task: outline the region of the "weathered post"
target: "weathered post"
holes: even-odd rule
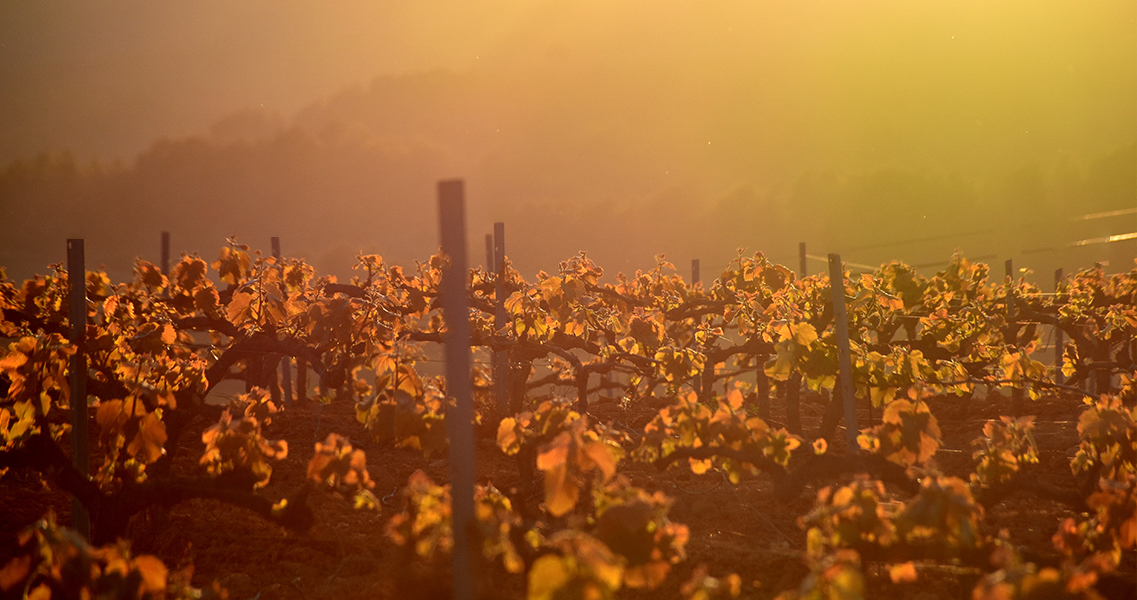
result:
[[[787,427],[791,433],[802,434],[800,411],[800,401],[802,382],[802,375],[795,370],[782,386],[785,393]],[[799,273],[802,278],[807,277],[807,257],[806,242],[799,242]]]
[[[785,394],[787,429],[792,433],[800,435],[802,431],[800,402],[802,383],[803,378],[801,374],[795,370],[791,374],[783,386]]]
[[[763,360],[764,356],[759,355],[756,359],[757,364],[756,377],[756,393],[759,412],[759,416],[763,419],[768,421],[771,417],[770,412],[770,384],[769,379],[764,370]]]
[[[444,337],[447,393],[456,403],[447,409],[446,422],[449,444],[453,528],[453,599],[458,600],[473,600],[477,594],[474,580],[472,536],[474,524],[473,492],[476,466],[473,421],[472,386],[470,372],[470,330],[466,284],[467,269],[463,180],[445,180],[438,183],[440,229],[442,251],[447,260],[443,269],[440,292],[446,329]]]
[[[505,307],[506,294],[505,245],[505,227],[504,222],[495,222],[494,227],[492,250],[492,269],[495,273],[495,314],[494,323],[495,331],[499,331],[508,325],[508,317]],[[508,351],[496,351],[494,355],[493,373],[495,398],[499,416],[504,417],[510,413],[509,398],[509,380],[511,369]]]
[[[696,375],[692,380],[692,385],[702,398],[710,393],[710,389],[704,389],[704,377],[700,375]],[[691,277],[691,287],[700,282],[700,261],[696,258],[691,261],[692,276]],[[702,323],[702,317],[698,317],[695,322]],[[713,378],[706,378],[706,381],[713,381]],[[713,372],[713,365],[710,370]]]
[[[293,406],[293,398],[291,364],[292,358],[286,354],[281,361],[282,381],[284,401],[286,406]],[[275,259],[281,280],[280,284],[281,292],[286,296],[287,292],[284,280],[285,274],[284,266],[281,261],[280,238],[273,235],[271,238],[271,247],[274,259]]]
[[[166,231],[161,231],[161,250],[160,267],[163,275],[169,275],[170,245],[170,232]]]
[[[297,375],[296,396],[297,400],[307,400],[307,375],[308,369],[306,357],[297,357]]]
[[[830,279],[834,312],[834,323],[836,332],[839,366],[839,389],[843,403],[846,428],[846,437],[849,454],[857,454],[859,450],[857,439],[859,433],[851,374],[851,360],[843,271],[840,255],[831,252],[828,257],[830,270]]]
[[[1055,382],[1061,384],[1065,384],[1065,379],[1062,369],[1063,365],[1064,345],[1064,331],[1056,324],[1054,327],[1054,350]],[[1064,274],[1062,268],[1057,268],[1054,273],[1055,297],[1056,303]]]
[[[70,359],[69,376],[72,430],[71,435],[74,466],[84,478],[89,476],[88,408],[87,403],[87,362],[84,348],[88,310],[85,277],[85,255],[83,239],[67,239],[67,250],[69,293],[69,342],[75,350]],[[77,498],[72,498],[72,527],[89,540],[91,536],[89,514]]]
[[[1022,351],[1018,343],[1018,328],[1013,322],[1015,318],[1014,291],[1015,281],[1013,263],[1013,259],[1006,259],[1005,264],[1005,276],[1007,280],[1006,301],[1006,318],[1007,322],[1006,331],[1010,338],[1008,341],[1014,345],[1017,350]],[[1023,387],[1011,383],[1011,412],[1014,417],[1021,417],[1023,410]]]

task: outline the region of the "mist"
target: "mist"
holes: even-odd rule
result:
[[[806,241],[812,255],[840,250],[848,261],[873,264],[896,258],[933,269],[955,250],[1045,273],[1105,262],[1115,271],[1132,267],[1137,241],[1070,248],[1078,240],[1137,231],[1137,214],[1085,220],[1084,215],[1137,208],[1137,9],[1133,3],[884,2],[611,3],[607,2],[412,3],[201,2],[179,7],[124,1],[0,6],[0,80],[14,83],[0,88],[0,172],[0,263],[17,279],[62,259],[65,238],[86,237],[89,261],[125,277],[134,255],[157,261],[159,231],[171,231],[175,249],[213,257],[228,235],[260,248],[279,235],[285,252],[345,278],[357,252],[377,253],[405,265],[437,251],[435,181],[456,176],[466,179],[472,257],[481,257],[481,235],[496,221],[506,221],[509,256],[526,277],[582,250],[611,271],[648,268],[660,252],[679,265],[700,257],[706,279],[744,248],[796,266],[798,242]]]

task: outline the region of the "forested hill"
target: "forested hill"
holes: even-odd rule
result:
[[[993,262],[1009,258],[1042,274],[1060,266],[1075,268],[1123,254],[1104,245],[1039,252],[1033,250],[1134,229],[1132,215],[1094,221],[1077,220],[1080,215],[1133,207],[1137,192],[1133,173],[1137,158],[1132,145],[1098,158],[1085,167],[1027,165],[999,173],[985,181],[929,170],[885,168],[866,172],[808,172],[779,185],[750,182],[703,195],[681,185],[635,193],[578,187],[575,194],[552,198],[497,195],[475,169],[468,178],[472,257],[481,258],[480,239],[496,219],[508,223],[509,254],[524,273],[555,269],[558,261],[584,249],[613,267],[630,271],[650,265],[654,254],[664,252],[678,264],[701,256],[707,278],[741,247],[762,251],[786,264],[796,264],[797,241],[808,241],[812,254],[841,250],[850,261],[873,264],[896,257],[918,265],[947,259],[955,248]],[[196,138],[159,142],[130,165],[81,164],[68,154],[46,155],[8,165],[0,175],[0,264],[18,279],[64,258],[64,239],[86,237],[90,266],[102,264],[121,277],[135,255],[157,261],[159,231],[172,231],[174,251],[219,248],[227,235],[267,250],[269,236],[281,236],[287,252],[343,277],[356,252],[378,253],[402,263],[436,250],[435,182],[457,172],[453,156],[428,144],[404,142],[397,145],[350,139],[333,140],[292,127],[252,142]],[[534,167],[519,164],[518,173],[526,174]]]
[[[707,278],[742,246],[795,265],[798,241],[807,241],[812,255],[840,250],[849,261],[872,264],[895,258],[919,265],[946,260],[957,247],[974,258],[1010,259],[1041,274],[1061,265],[1069,269],[1111,259],[1106,245],[1070,250],[1069,242],[1135,230],[1132,216],[1077,222],[1081,215],[1134,207],[1137,196],[1137,142],[1110,145],[1076,129],[1053,131],[1029,151],[1016,141],[974,147],[981,164],[945,129],[880,142],[900,145],[896,152],[849,147],[850,124],[835,128],[830,139],[818,128],[802,128],[804,140],[738,108],[700,101],[697,91],[667,82],[664,73],[573,69],[571,61],[554,76],[535,68],[521,73],[437,73],[378,77],[368,85],[349,88],[290,117],[254,110],[229,115],[201,136],[159,140],[132,161],[107,164],[55,152],[0,168],[0,263],[17,279],[63,258],[63,240],[76,236],[88,239],[89,261],[124,276],[134,255],[157,259],[159,231],[171,230],[174,248],[210,252],[230,236],[265,249],[270,236],[281,236],[286,253],[307,258],[323,271],[341,274],[359,250],[402,262],[428,255],[436,247],[435,182],[456,175],[467,179],[472,256],[481,258],[481,236],[496,220],[508,223],[508,252],[523,273],[555,269],[558,261],[584,249],[610,268],[635,271],[661,252],[678,264],[701,257]],[[819,118],[833,120],[841,111],[822,105]],[[671,96],[649,103],[651,90]],[[974,131],[960,139],[984,140]]]

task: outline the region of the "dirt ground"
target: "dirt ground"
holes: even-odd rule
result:
[[[446,461],[424,459],[420,452],[372,442],[346,402],[322,406],[311,401],[276,415],[266,434],[270,439],[284,438],[289,442],[290,458],[275,465],[271,483],[263,492],[274,499],[288,495],[302,484],[313,444],[333,431],[349,436],[354,445],[365,450],[377,497],[382,499],[382,512],[353,510],[349,501],[323,490],[308,497],[318,522],[307,534],[294,534],[241,510],[212,501],[192,501],[167,510],[152,509],[134,519],[129,530],[134,552],[155,554],[173,569],[193,565],[193,583],[202,587],[217,579],[234,600],[342,600],[346,598],[428,598],[448,596],[449,574],[414,560],[384,535],[386,521],[400,510],[402,488],[413,471],[421,469],[437,481],[446,480]],[[690,526],[687,560],[676,567],[662,588],[650,591],[623,590],[622,598],[680,598],[679,588],[697,565],[706,565],[711,576],[739,573],[745,598],[771,598],[782,590],[797,586],[808,570],[802,558],[806,538],[796,519],[810,510],[817,489],[811,488],[790,503],[776,500],[768,477],[758,475],[733,486],[715,471],[697,477],[681,467],[662,472],[651,466],[625,461],[620,468],[636,485],[666,493],[674,500],[670,520]],[[937,456],[938,465],[945,473],[965,476],[972,469],[971,446],[986,420],[1006,412],[1010,403],[997,393],[962,406],[958,398],[937,399],[932,403],[943,433],[943,448]],[[1071,484],[1068,459],[1077,443],[1076,421],[1081,403],[1074,397],[1048,397],[1027,406],[1037,417],[1036,436],[1043,453],[1037,476],[1056,485]],[[1028,554],[1056,561],[1050,539],[1062,519],[1073,515],[1061,506],[1029,496],[1013,496],[986,513],[990,533],[1005,528]],[[69,500],[46,489],[37,476],[9,472],[0,483],[0,560],[10,552],[15,533],[52,507],[64,524],[69,518]],[[895,586],[887,583],[887,572],[871,562],[866,567],[871,598],[968,599],[977,576],[958,569],[921,567],[918,582]],[[518,486],[515,462],[500,455],[489,439],[479,440],[478,480],[507,491]],[[622,408],[614,402],[596,406],[597,417],[639,431],[656,412],[647,408]],[[200,426],[183,438],[177,469],[194,469],[201,452]],[[817,429],[824,399],[812,394],[802,405],[806,433]],[[492,589],[501,598],[522,598],[525,584],[518,575]],[[773,420],[781,421],[776,401]],[[1132,568],[1133,557],[1126,557],[1126,568]]]

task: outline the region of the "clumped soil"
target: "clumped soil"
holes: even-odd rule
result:
[[[448,596],[449,575],[444,565],[424,564],[385,536],[386,522],[402,508],[402,489],[411,473],[421,469],[437,481],[446,481],[446,460],[424,458],[421,452],[374,442],[356,419],[352,404],[303,402],[275,416],[265,436],[289,441],[290,458],[275,464],[271,483],[262,492],[273,499],[289,496],[303,484],[314,443],[333,431],[349,437],[353,445],[366,451],[369,470],[382,511],[353,510],[350,500],[328,491],[314,491],[307,500],[318,521],[306,534],[289,532],[246,511],[214,501],[189,501],[168,509],[152,508],[133,519],[128,532],[134,552],[154,554],[174,569],[192,566],[192,583],[203,588],[218,580],[233,600],[342,600],[346,598],[431,598]],[[696,566],[705,565],[711,576],[741,575],[744,598],[771,598],[784,589],[796,587],[809,570],[803,559],[805,534],[796,521],[811,509],[817,488],[809,487],[800,497],[785,503],[774,498],[772,481],[762,474],[732,485],[717,471],[697,476],[678,466],[662,472],[654,467],[625,460],[620,469],[633,483],[650,491],[661,490],[674,500],[669,518],[690,527],[687,560],[676,566],[660,590],[622,590],[621,598],[681,598],[679,588]],[[1009,412],[1009,401],[997,393],[982,399],[937,398],[932,403],[943,433],[943,448],[936,458],[938,469],[964,478],[973,468],[971,441],[980,436],[984,421]],[[1045,561],[1058,560],[1050,540],[1060,521],[1073,514],[1058,504],[1020,493],[988,510],[986,524],[992,533],[1004,528],[1028,556]],[[1077,443],[1076,420],[1082,403],[1076,398],[1048,396],[1027,406],[1036,417],[1036,437],[1043,451],[1036,476],[1057,486],[1072,484],[1068,459]],[[70,499],[49,490],[36,475],[11,471],[0,483],[0,561],[11,555],[16,532],[52,509],[64,525],[69,521]],[[969,598],[978,575],[959,569],[922,567],[917,583],[892,585],[883,566],[869,562],[865,567],[871,598],[924,600]],[[478,444],[478,480],[508,492],[519,487],[515,460],[501,455],[487,435]],[[639,432],[656,410],[604,401],[593,406],[593,417]],[[182,438],[175,470],[187,473],[197,472],[202,423]],[[802,421],[807,434],[817,429],[826,399],[812,393],[803,399]],[[504,598],[524,597],[524,581],[515,576],[494,581],[492,595]],[[773,422],[784,420],[775,401]],[[842,451],[838,442],[830,451]]]

